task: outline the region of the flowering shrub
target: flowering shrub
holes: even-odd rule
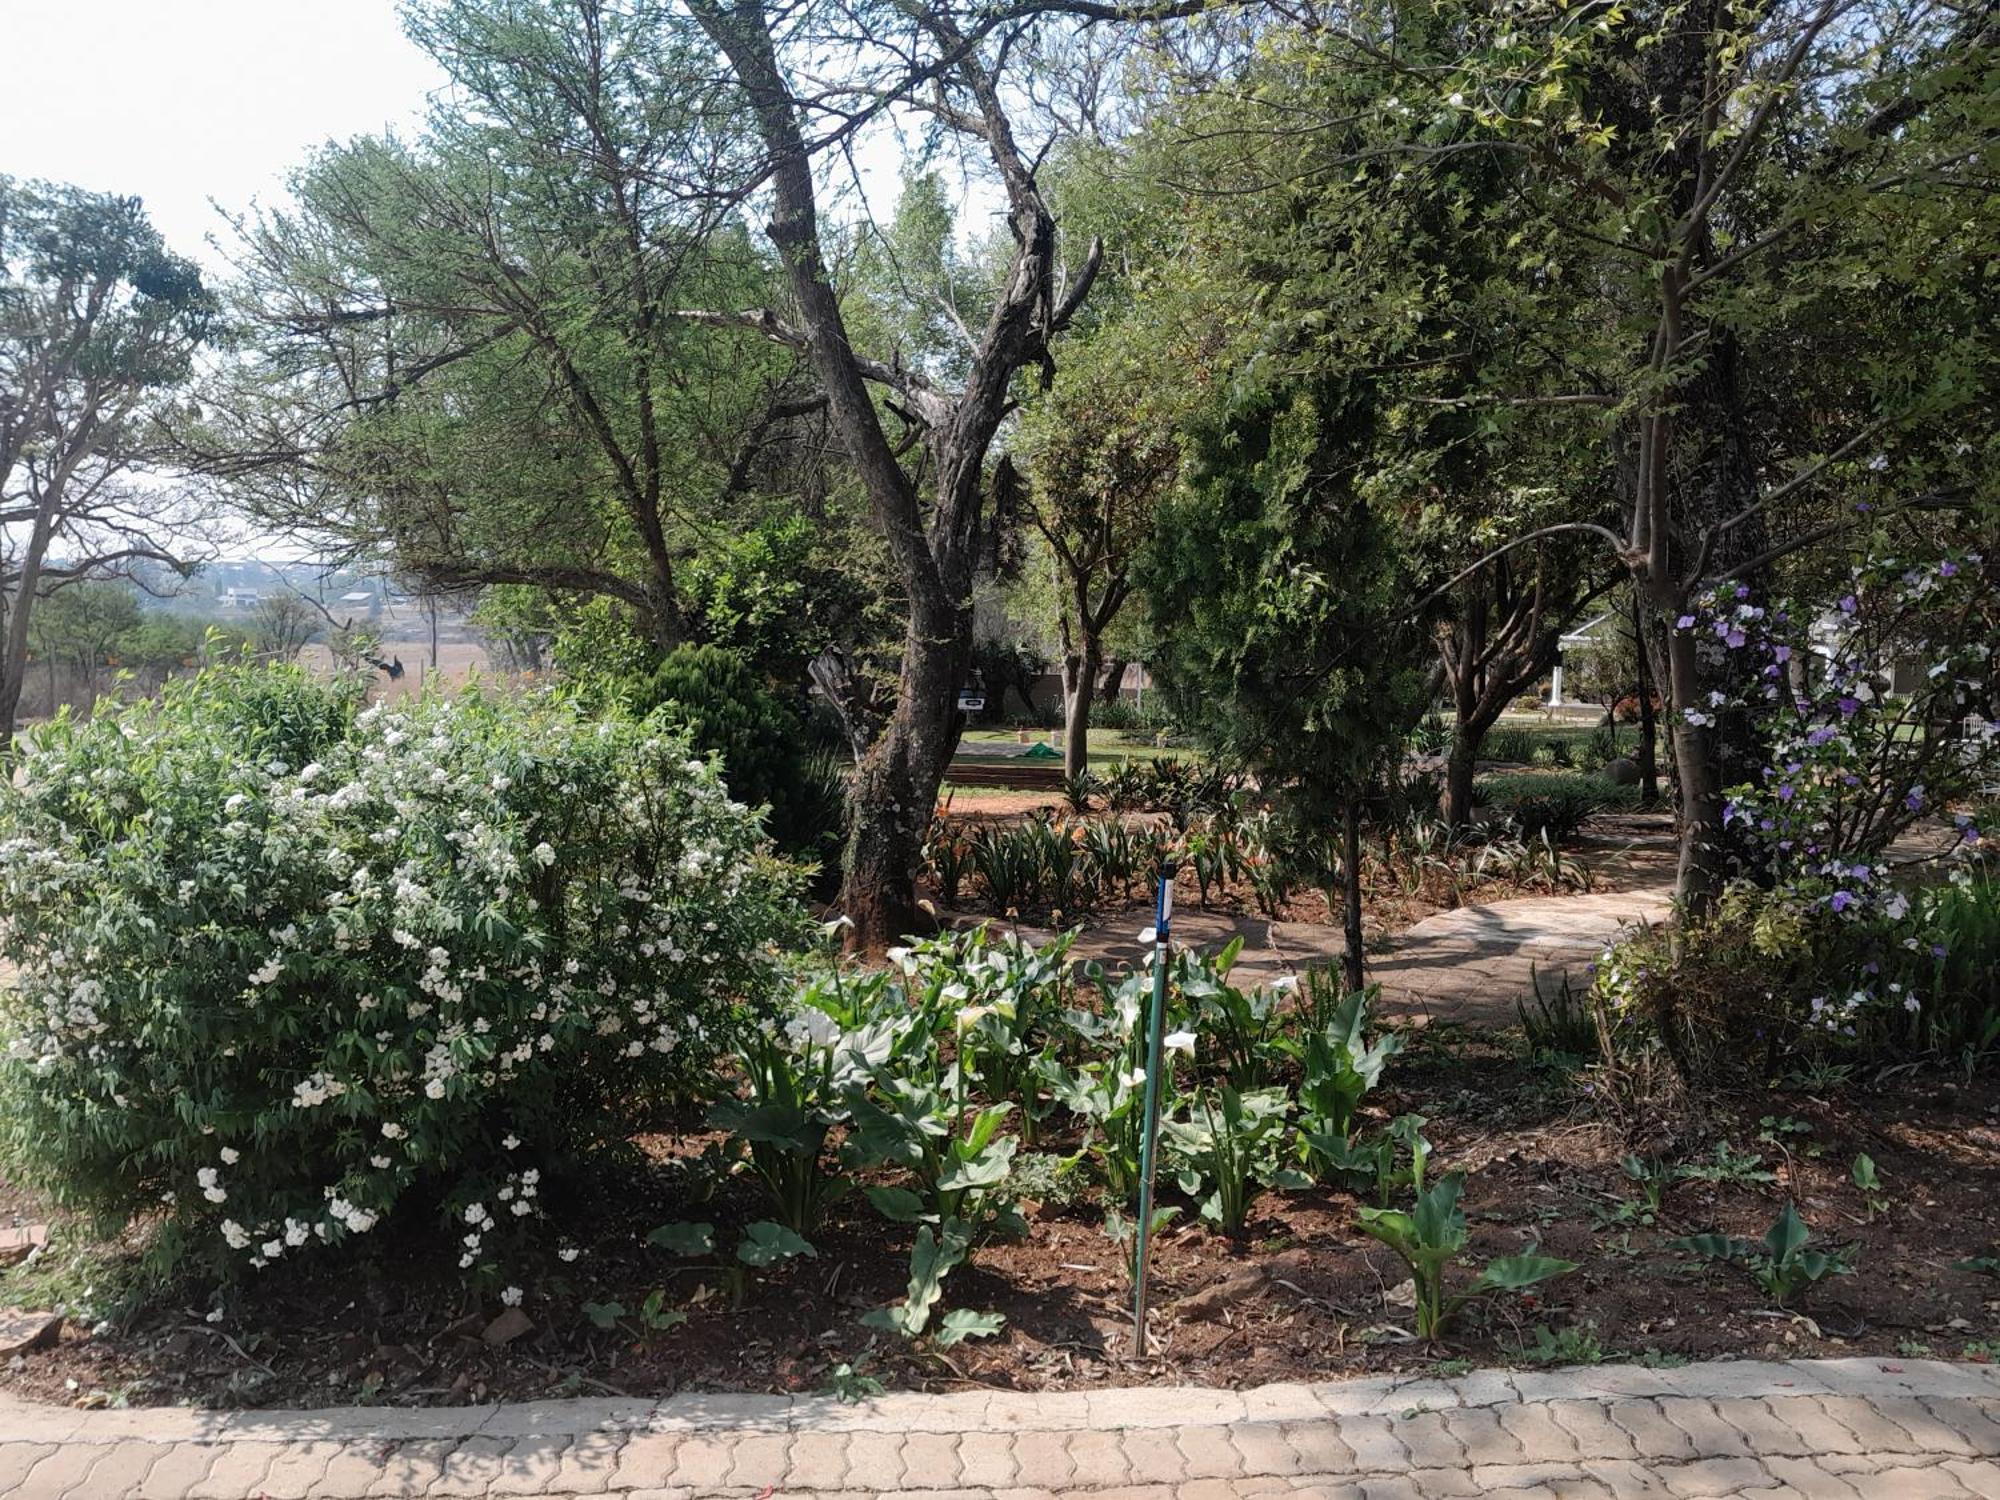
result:
[[[1765,609],[1741,585],[1709,593],[1674,628],[1697,633],[1700,651],[1746,688],[1685,712],[1698,725],[1735,710],[1753,714],[1767,752],[1753,779],[1729,790],[1722,816],[1742,870],[1714,918],[1674,948],[1655,938],[1635,939],[1599,962],[1595,989],[1608,1022],[1659,1036],[1685,1074],[1733,1054],[1775,1063],[1797,1052],[1947,1050],[1990,1045],[2000,1027],[2000,1000],[1991,977],[2000,956],[1994,885],[1978,873],[1985,837],[1966,805],[2000,775],[2000,739],[1982,732],[1978,716],[1993,709],[2000,599],[1978,554],[1957,553],[1922,562],[1882,557],[1856,567],[1840,596],[1821,607]],[[1948,881],[1916,886],[1896,878],[1886,853],[1895,839],[1926,819],[1939,833]],[[1906,675],[1905,691],[1890,690],[1895,667]]]
[[[397,1211],[447,1214],[463,1268],[488,1268],[497,1230],[534,1224],[546,1175],[630,1134],[634,1110],[707,1075],[742,1011],[763,1004],[796,921],[789,870],[763,853],[757,823],[677,734],[630,720],[590,721],[548,698],[428,700],[406,711],[362,710],[353,686],[318,684],[291,669],[232,669],[169,685],[162,697],[46,729],[0,800],[0,949],[20,970],[1,1067],[7,1152],[24,1175],[112,1222],[156,1214],[163,1258],[194,1250],[258,1268],[309,1246],[363,1236]]]
[[[2000,739],[1968,731],[1969,720],[1992,707],[1996,684],[1993,645],[2000,623],[2000,599],[1975,553],[1911,565],[1889,557],[1854,568],[1848,592],[1818,614],[1797,610],[1766,613],[1741,586],[1708,597],[1676,627],[1700,632],[1705,652],[1744,656],[1735,677],[1752,685],[1733,702],[1718,693],[1707,709],[1686,710],[1698,724],[1733,706],[1755,712],[1769,752],[1754,782],[1731,789],[1723,821],[1752,853],[1761,881],[1849,920],[1906,903],[1884,880],[1878,857],[1903,830],[1976,792],[2000,775]],[[1890,692],[1890,668],[1900,663],[1921,674],[1908,692]],[[1982,835],[1967,814],[1952,817],[1960,843],[1975,847]]]

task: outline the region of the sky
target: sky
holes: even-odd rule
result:
[[[170,247],[220,272],[224,257],[204,242],[227,231],[210,200],[238,213],[254,199],[280,200],[285,176],[320,143],[419,123],[428,94],[444,82],[439,70],[401,32],[394,0],[0,0],[0,45],[9,61],[0,98],[0,174],[74,183],[90,189],[139,196]]]

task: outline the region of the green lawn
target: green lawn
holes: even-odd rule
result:
[[[1154,745],[1149,739],[1122,730],[1092,730],[1090,737],[1090,764],[1110,765],[1131,759],[1156,759],[1166,757],[1190,757],[1196,753],[1188,748],[1165,748]],[[975,728],[966,730],[961,739],[961,754],[972,758],[1001,746],[1018,747],[1017,730],[1010,728]],[[1061,752],[1061,731],[1029,730],[1030,739],[1039,739]]]

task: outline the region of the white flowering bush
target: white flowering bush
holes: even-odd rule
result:
[[[155,1247],[170,1261],[191,1250],[251,1268],[368,1233],[395,1214],[447,1219],[461,1266],[490,1270],[501,1230],[534,1227],[548,1176],[627,1139],[642,1106],[711,1077],[715,1058],[778,982],[780,949],[798,934],[791,870],[766,854],[758,823],[677,734],[652,723],[587,719],[550,698],[430,700],[403,711],[362,710],[352,686],[319,684],[292,670],[237,668],[170,685],[162,697],[46,729],[0,797],[0,952],[19,969],[0,1070],[5,1146],[17,1172],[112,1223],[156,1219]]]

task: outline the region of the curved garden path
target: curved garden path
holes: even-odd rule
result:
[[[1225,1391],[1142,1388],[1034,1395],[999,1392],[890,1395],[845,1406],[826,1398],[686,1395],[660,1402],[596,1400],[434,1410],[367,1409],[217,1414],[168,1409],[88,1412],[0,1403],[0,1495],[29,1500],[355,1500],[365,1497],[724,1497],[931,1500],[1216,1500],[1289,1495],[1371,1500],[1487,1495],[1492,1500],[1609,1500],[1682,1496],[1939,1500],[2000,1496],[2000,1371],[1976,1365],[1856,1360],[1719,1363],[1666,1371],[1621,1365],[1551,1372],[1479,1372],[1456,1380],[1376,1380]]]
[[[1517,1004],[1537,983],[1551,993],[1564,974],[1581,983],[1584,969],[1621,930],[1642,923],[1658,923],[1671,915],[1674,867],[1671,835],[1644,825],[1596,840],[1579,858],[1608,889],[1513,899],[1439,912],[1369,948],[1368,977],[1383,986],[1379,1014],[1502,1027],[1517,1022]],[[1184,908],[1175,914],[1174,936],[1179,944],[1217,948],[1239,934],[1246,940],[1235,971],[1240,982],[1263,983],[1310,966],[1337,963],[1344,945],[1337,926],[1236,917]],[[1151,922],[1144,912],[1131,912],[1084,933],[1073,952],[1111,965],[1134,962],[1144,951],[1139,935]]]

